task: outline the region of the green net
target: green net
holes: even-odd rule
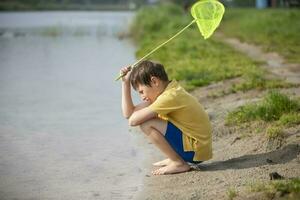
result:
[[[223,5],[219,2],[216,0],[203,0],[196,3],[192,6],[191,13],[196,22],[201,33],[205,39],[209,38],[213,33],[215,30],[219,25],[223,16],[225,10]]]

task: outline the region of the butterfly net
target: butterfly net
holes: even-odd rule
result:
[[[219,2],[216,0],[203,0],[196,3],[192,6],[191,13],[196,22],[201,33],[205,39],[209,38],[213,33],[215,30],[219,25],[223,16],[225,10],[223,5]]]

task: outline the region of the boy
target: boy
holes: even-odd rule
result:
[[[155,166],[161,167],[151,173],[157,175],[179,173],[189,171],[191,167],[186,163],[198,163],[212,158],[212,150],[211,127],[208,116],[195,97],[186,92],[176,81],[169,81],[167,74],[161,64],[148,61],[144,61],[134,68],[126,67],[121,69],[121,73],[126,74],[122,79],[122,110],[123,114],[129,121],[129,126],[140,126],[141,130],[147,135],[151,142],[157,146],[168,159],[152,164]],[[133,105],[131,94],[131,85],[139,94],[144,102],[137,105]]]

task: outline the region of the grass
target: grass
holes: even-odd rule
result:
[[[268,126],[266,130],[266,135],[268,139],[273,139],[284,138],[284,128],[292,127],[300,124],[300,113],[296,113],[292,112],[290,113],[284,114],[274,123],[270,123],[272,124]]]
[[[226,194],[227,192],[227,196],[229,200],[233,200],[237,195],[237,191],[233,188],[228,188]]]
[[[229,113],[226,118],[226,125],[234,125],[240,127],[238,128],[247,129],[252,133],[260,133],[265,132],[266,137],[270,140],[277,139],[284,139],[285,135],[284,130],[286,128],[292,127],[300,124],[300,99],[292,99],[287,96],[276,91],[270,91],[261,101],[254,103],[249,103],[243,106],[239,107],[235,110]]]
[[[196,25],[193,25],[178,37],[174,40],[153,54],[149,59],[157,61],[164,65],[170,78],[179,80],[183,84],[185,88],[191,90],[196,87],[208,85],[220,81],[237,77],[243,77],[243,82],[233,86],[231,92],[244,91],[254,88],[259,88],[263,89],[268,88],[288,87],[290,86],[282,81],[273,81],[265,78],[266,71],[260,68],[261,63],[252,60],[244,54],[238,52],[213,36],[206,40],[203,39]],[[137,44],[138,49],[136,54],[138,58],[143,56],[157,46],[172,36],[189,23],[192,19],[189,13],[186,13],[178,6],[170,4],[166,4],[156,7],[146,7],[139,10],[131,28],[131,33]]]
[[[285,114],[281,116],[277,123],[278,123],[278,125],[289,127],[293,126],[298,125],[300,124],[300,113],[287,113],[289,114]]]
[[[284,197],[286,197],[281,199],[299,199],[300,195],[300,178],[295,178],[293,179],[285,180],[271,181],[267,183],[259,183],[251,184],[250,187],[250,191],[253,192],[262,192],[268,197],[272,200],[277,192],[279,196]]]
[[[286,88],[296,86],[296,84],[291,84],[279,79],[273,79],[267,78],[266,79],[265,74],[269,73],[264,69],[260,68],[258,69],[249,69],[248,72],[243,75],[243,81],[240,83],[232,85],[231,90],[232,92],[245,91],[255,88],[261,90],[267,89],[282,88]]]
[[[150,59],[161,62],[165,67],[170,77],[184,82],[187,89],[191,89],[200,86],[207,85],[214,82],[239,76],[241,76],[251,69],[258,68],[258,64],[242,54],[237,52],[223,43],[217,40],[213,37],[207,40],[203,39],[196,25],[192,26],[170,43],[152,55]],[[147,53],[159,44],[169,38],[190,22],[192,19],[189,15],[185,14],[180,7],[173,5],[164,5],[159,7],[148,7],[141,10],[137,13],[136,19],[131,29],[134,37],[138,44],[137,57],[141,57]]]
[[[284,137],[283,128],[282,126],[269,126],[266,130],[266,134],[269,139],[283,138]]]
[[[230,125],[231,124],[238,124],[247,122],[255,120],[261,120],[269,122],[272,121],[282,120],[277,123],[288,124],[299,123],[297,118],[295,119],[298,115],[295,117],[293,114],[291,118],[291,113],[296,113],[300,111],[300,101],[291,99],[287,96],[276,91],[271,91],[265,96],[261,102],[255,103],[250,103],[240,107],[237,109],[229,113],[226,119],[226,124]],[[285,114],[289,114],[289,117],[283,117]]]
[[[273,51],[278,52],[286,58],[289,62],[293,62],[300,63],[300,57],[298,56],[300,53],[300,41],[299,37],[300,27],[300,14],[299,10],[287,9],[266,9],[262,10],[252,9],[227,9],[220,27],[221,31],[227,36],[232,37],[236,37],[243,41],[256,44],[262,46],[265,51]]]

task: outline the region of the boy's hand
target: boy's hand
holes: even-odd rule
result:
[[[131,66],[127,66],[129,67],[125,67],[120,70],[120,71],[121,74],[125,74],[126,75],[122,77],[122,81],[126,83],[129,83],[129,80],[131,72]]]

